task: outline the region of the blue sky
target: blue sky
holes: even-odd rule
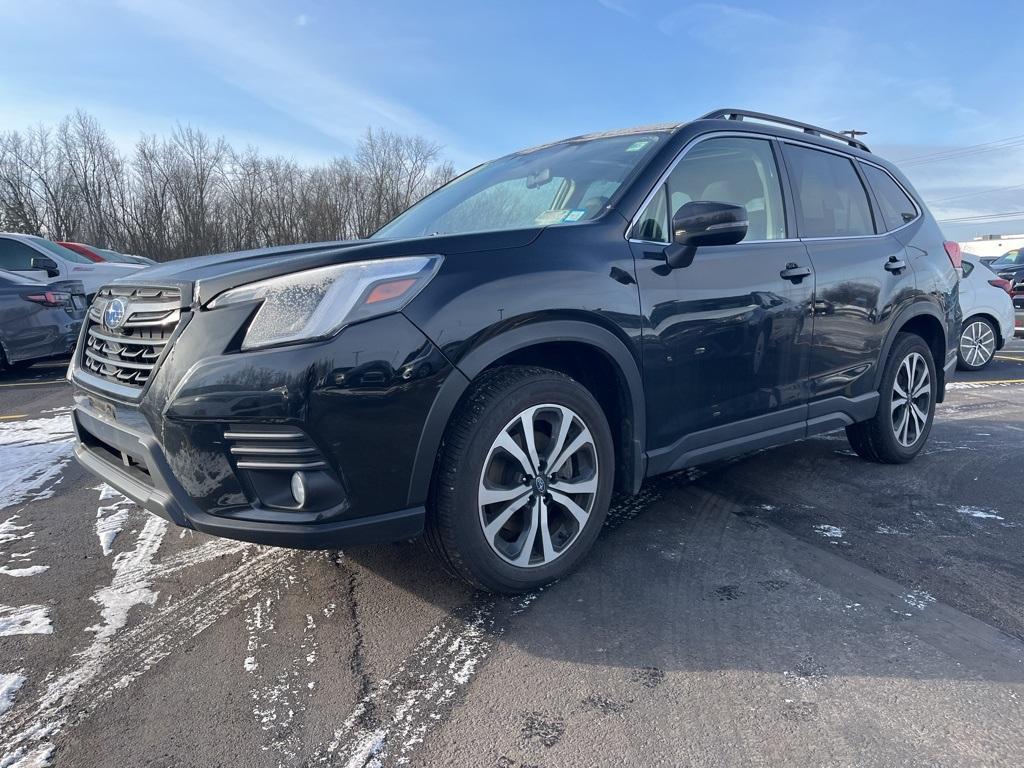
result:
[[[353,2],[349,0],[207,1],[0,0],[5,62],[0,71],[0,129],[13,129],[39,122],[52,123],[79,106],[97,116],[122,147],[129,149],[140,133],[165,133],[178,121],[308,162],[346,153],[369,124],[438,140],[459,168],[519,147],[582,132],[653,122],[684,120],[718,106],[738,106],[782,114],[832,127],[866,129],[871,147],[893,160],[1024,135],[1024,4],[1013,2],[709,2],[687,3],[640,0],[559,0],[555,2]],[[906,168],[940,219],[1024,209],[1024,185],[1024,169],[1024,144],[1016,147]],[[976,232],[1024,231],[1023,219],[945,227],[950,236],[965,237]]]

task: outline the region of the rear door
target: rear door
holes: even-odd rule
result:
[[[809,359],[810,418],[812,431],[815,420],[840,412],[864,419],[873,412],[876,373],[887,332],[901,305],[914,297],[915,281],[910,261],[901,242],[891,234],[921,214],[886,171],[858,161],[848,155],[793,142],[783,142],[784,154],[795,201],[798,231],[813,264],[816,279],[813,321],[813,344]],[[888,196],[894,191],[906,199],[905,203],[892,202],[892,222],[884,220],[881,208],[873,208],[867,172],[872,173],[872,183]]]
[[[649,450],[652,473],[676,467],[682,455],[757,433],[792,427],[799,433],[806,414],[806,393],[803,386],[811,329],[808,320],[814,280],[804,245],[790,235],[774,142],[765,138],[715,135],[691,146],[650,200],[631,231],[643,317],[644,378],[647,393]],[[749,222],[747,237],[737,245],[699,248],[691,265],[670,270],[664,261],[671,216],[688,201],[715,201],[745,206]],[[788,269],[794,274],[790,280],[782,276]]]

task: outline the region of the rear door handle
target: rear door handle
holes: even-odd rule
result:
[[[799,266],[795,263],[791,262],[785,266],[787,267],[780,272],[780,276],[795,283],[800,283],[803,279],[811,274],[811,268],[804,266]]]
[[[905,261],[894,256],[892,256],[884,266],[887,271],[898,274],[898,273],[906,268],[906,263]]]

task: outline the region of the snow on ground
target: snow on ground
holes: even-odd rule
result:
[[[50,497],[72,455],[73,431],[70,414],[60,414],[55,416],[4,423],[0,423],[0,454],[4,458],[0,463],[0,509],[20,504],[28,498],[39,499]]]
[[[0,604],[0,636],[5,636],[31,634],[51,634],[53,629],[49,614],[49,608],[42,605],[9,606]]]
[[[26,679],[25,676],[19,673],[0,673],[0,717],[12,706],[15,694],[24,683]]]
[[[999,514],[996,510],[987,510],[977,507],[965,505],[958,507],[957,512],[963,515],[975,518],[984,519],[1004,520],[1005,518]]]

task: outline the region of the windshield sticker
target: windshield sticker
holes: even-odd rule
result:
[[[626,150],[628,152],[634,152],[639,151],[646,147],[650,142],[650,140],[640,140],[632,143]]]
[[[545,226],[562,222],[570,212],[568,209],[550,209],[539,214],[534,221],[536,225]]]
[[[585,209],[575,209],[568,212],[565,216],[563,220],[565,222],[575,222],[580,220],[586,213]]]

